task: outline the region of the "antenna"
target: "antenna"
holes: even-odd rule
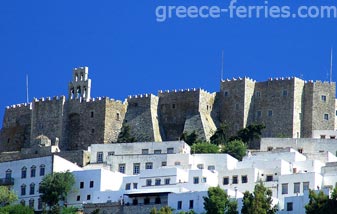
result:
[[[222,50],[222,55],[221,62],[222,60],[221,65],[221,78],[220,78],[222,82],[223,78],[224,72],[224,50]]]
[[[331,48],[331,57],[330,61],[331,59],[330,63],[331,61],[330,68],[330,84],[332,82],[332,78],[333,68],[333,48]]]
[[[29,97],[28,84],[28,74],[26,74],[26,103],[29,103]]]

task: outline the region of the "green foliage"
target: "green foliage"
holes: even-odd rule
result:
[[[76,214],[78,209],[75,207],[63,207],[62,210],[62,214]]]
[[[190,211],[182,211],[177,214],[195,214],[197,213],[193,210],[188,210]]]
[[[121,131],[118,136],[117,142],[120,143],[127,143],[134,142],[137,140],[132,136],[131,135],[131,130],[129,125],[126,125],[124,124],[121,129]]]
[[[210,140],[211,143],[217,145],[225,144],[228,140],[228,127],[225,123],[221,123],[220,126],[211,137]]]
[[[172,214],[172,208],[168,207],[169,206],[166,206],[162,207],[159,211],[155,208],[157,207],[152,208],[150,212],[150,214]]]
[[[203,143],[197,143],[192,145],[191,148],[191,152],[194,153],[198,154],[201,153],[219,153],[219,146],[205,142],[201,142]]]
[[[99,214],[100,213],[100,209],[95,209],[95,210],[90,213],[92,214]]]
[[[261,181],[259,184],[255,185],[254,192],[250,194],[247,190],[244,194],[243,201],[243,206],[241,212],[243,214],[274,214],[278,211],[276,206],[272,206],[272,194],[271,190],[265,187]]]
[[[252,141],[256,139],[260,139],[260,138],[262,134],[262,130],[266,128],[264,124],[252,124],[248,126],[247,127],[242,129],[238,131],[237,138],[237,139],[241,139],[243,142],[247,144]]]
[[[68,171],[66,172],[61,172],[63,173],[58,172],[51,174],[46,175],[42,180],[40,184],[39,191],[41,194],[41,200],[49,206],[51,207],[55,205],[57,205],[60,200],[65,200],[66,197],[68,193],[71,189],[75,182],[75,178],[74,178],[73,174]]]
[[[331,195],[330,199],[329,196],[324,194],[322,190],[317,193],[313,190],[309,190],[309,203],[305,206],[306,212],[308,214],[333,214],[337,213],[337,187],[335,187]]]
[[[15,204],[17,205],[8,205],[0,208],[0,213],[3,214],[34,214],[34,210],[31,208],[27,206],[24,206],[20,204]]]
[[[207,214],[238,214],[237,209],[237,202],[235,201],[230,201],[228,196],[225,191],[218,186],[219,187],[210,187],[208,190],[208,196],[204,198],[204,210],[205,208]]]
[[[11,190],[4,186],[0,186],[0,204],[1,206],[5,206],[10,204],[17,200],[18,200],[18,198],[16,194]]]
[[[235,140],[223,145],[222,152],[225,153],[226,153],[241,161],[244,156],[246,155],[247,147],[242,141],[238,140]]]
[[[189,133],[185,132],[181,135],[180,140],[183,140],[184,141],[190,146],[198,142],[198,133],[197,135],[196,131],[191,132],[193,133]]]

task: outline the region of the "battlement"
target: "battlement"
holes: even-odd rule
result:
[[[61,96],[54,96],[53,98],[49,97],[42,97],[38,99],[34,97],[33,99],[33,103],[37,103],[46,102],[46,103],[48,102],[63,101],[65,100],[65,96],[63,95]]]
[[[256,82],[256,80],[251,79],[253,78],[246,77],[240,78],[242,77],[235,78],[233,77],[232,79],[228,79],[228,78],[224,80],[221,80],[222,83],[226,82],[241,81],[246,80],[254,82]]]
[[[20,103],[22,104],[17,104],[9,106],[6,106],[6,110],[9,109],[14,109],[23,108],[27,108],[31,109],[32,103]]]
[[[177,90],[177,89],[172,90],[168,90],[162,91],[164,90],[159,90],[158,93],[160,95],[171,94],[180,93],[178,94],[184,93],[182,94],[190,93],[194,93],[198,92],[197,93],[201,92],[208,93],[210,94],[211,93],[201,88],[190,88],[188,89],[181,89]]]
[[[273,78],[268,78],[268,81],[287,81],[296,79],[296,77],[277,77]]]
[[[141,94],[137,95],[129,95],[127,99],[127,100],[136,99],[141,99],[146,98],[157,97],[155,95],[151,94]]]

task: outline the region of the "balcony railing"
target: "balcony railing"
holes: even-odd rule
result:
[[[0,186],[9,186],[14,185],[14,178],[0,178]]]

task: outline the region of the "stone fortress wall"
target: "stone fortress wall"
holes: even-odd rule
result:
[[[116,142],[123,124],[130,126],[132,135],[139,141],[166,141],[179,139],[182,133],[196,131],[201,139],[208,140],[221,123],[226,123],[229,127],[231,134],[248,125],[257,122],[266,124],[266,128],[263,133],[263,137],[311,137],[313,130],[336,130],[336,87],[335,83],[306,81],[296,78],[278,78],[260,82],[247,78],[241,78],[221,81],[219,92],[211,93],[201,89],[191,89],[167,91],[159,91],[158,95],[148,94],[130,96],[123,102],[114,100],[107,97],[91,98],[91,82],[89,78],[87,66],[73,69],[73,78],[69,84],[68,99],[64,96],[49,98],[34,99],[32,103],[15,105],[6,108],[2,129],[0,133],[0,152],[19,151],[24,148],[29,148],[41,146],[36,139],[45,138],[50,140],[51,145],[59,147],[61,151],[74,151],[85,150],[92,144],[104,144]]]

